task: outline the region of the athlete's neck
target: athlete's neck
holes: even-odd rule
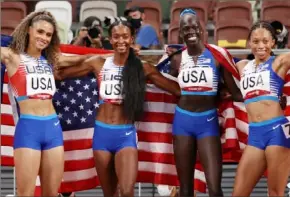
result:
[[[189,46],[187,48],[188,54],[191,56],[198,56],[202,54],[205,48],[204,44],[200,42],[198,44]]]
[[[114,55],[113,63],[118,66],[124,66],[128,58],[129,54],[129,52],[127,53],[122,54],[116,53]]]
[[[39,58],[41,55],[41,51],[37,49],[36,48],[29,45],[28,46],[26,52],[28,55],[35,58]]]
[[[263,59],[259,59],[258,57],[255,57],[255,61],[256,65],[260,65],[258,64],[264,63],[270,59],[268,58],[272,57],[270,56],[267,57]]]

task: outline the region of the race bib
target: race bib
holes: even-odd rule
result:
[[[286,123],[282,125],[281,125],[286,138],[289,139],[290,137],[290,122],[288,122]]]
[[[252,97],[253,95],[257,96],[258,95],[269,94],[270,92],[270,72],[268,71],[264,71],[259,73],[254,73],[248,74],[243,77],[242,78],[240,83],[241,91],[244,97]]]
[[[209,67],[197,67],[195,68],[190,68],[182,69],[179,74],[178,77],[178,81],[181,88],[184,89],[191,91],[208,91],[213,89],[213,69]]]
[[[115,80],[113,81],[102,81],[100,87],[100,95],[102,99],[118,100],[123,99],[123,95],[122,93],[123,87],[122,82]]]
[[[26,84],[27,96],[31,96],[39,94],[47,94],[52,95],[54,94],[56,89],[54,77],[53,75],[43,74],[34,73],[32,74],[27,74],[26,77]]]

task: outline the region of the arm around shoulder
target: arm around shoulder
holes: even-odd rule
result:
[[[72,55],[66,55],[60,54],[58,58],[57,66],[56,64],[55,67],[60,68],[68,67],[73,66],[78,66],[88,59],[94,55],[89,54],[85,55],[76,55],[70,56]]]
[[[146,77],[156,85],[156,86],[177,96],[179,96],[181,95],[181,91],[179,85],[176,81],[171,80],[162,75],[157,69],[156,67],[150,64],[146,63],[144,63],[143,66],[145,74]]]
[[[109,53],[111,54],[101,54],[103,55],[95,54],[77,55],[72,56],[60,54],[59,56],[58,63],[56,66],[58,68],[69,67],[74,66],[78,66],[85,63],[86,64],[88,59],[93,58],[102,57],[104,58],[112,56],[113,54]]]
[[[56,79],[61,80],[68,78],[82,77],[87,75],[91,72],[95,71],[102,63],[103,62],[103,58],[99,56],[96,55],[89,58],[88,58],[78,66],[69,67],[61,68],[55,70],[55,75]]]

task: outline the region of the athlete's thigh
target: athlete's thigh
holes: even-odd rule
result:
[[[179,180],[181,185],[192,185],[193,181],[194,171],[194,167],[196,160],[196,154],[197,148],[196,139],[190,136],[174,135],[173,137],[173,141],[174,155],[177,172]]]
[[[99,180],[105,197],[109,197],[113,196],[116,192],[117,188],[117,183],[118,183],[114,165],[115,161],[114,160],[114,156],[111,152],[103,150],[94,150],[94,155],[95,165]]]
[[[272,195],[284,195],[284,190],[285,190],[289,175],[290,171],[290,149],[285,147],[279,146],[268,146],[266,150],[267,167],[268,177],[268,186],[269,194]],[[273,194],[271,193],[274,192]]]
[[[42,189],[42,194],[45,196],[49,196],[54,195],[58,193],[58,189],[61,183],[62,177],[63,179],[64,163],[64,151],[63,146],[59,146],[51,149],[42,151],[42,155],[40,169],[40,178]]]
[[[206,180],[209,189],[209,193],[212,195],[220,195],[222,196],[221,186],[222,172],[222,156],[221,141],[219,136],[208,136],[197,140],[199,157],[204,168]]]
[[[133,192],[136,181],[138,169],[138,151],[136,148],[132,147],[126,147],[117,152],[115,156],[115,167],[119,185],[121,194],[124,193],[128,194],[129,193]]]
[[[41,157],[41,153],[39,150],[35,150],[28,148],[19,148],[14,150],[14,160],[16,175],[16,180],[18,195],[29,195],[33,196],[34,194],[35,185],[37,176],[38,175]]]
[[[239,163],[236,175],[235,180],[233,195],[234,196],[249,196],[251,193],[256,184],[265,171],[267,166],[266,161],[265,151],[261,149],[251,146],[248,145],[245,149],[243,153],[242,157]]]

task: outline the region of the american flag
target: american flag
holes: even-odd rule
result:
[[[9,166],[13,165],[13,138],[15,126],[13,114],[12,109],[12,105],[10,102],[8,90],[8,80],[7,75],[5,71],[5,66],[1,65],[1,93],[2,91],[1,98],[1,165],[5,166]],[[17,114],[16,117],[14,118],[17,118]]]
[[[65,171],[60,191],[65,192],[85,190],[94,188],[99,185],[94,165],[92,150],[92,138],[95,113],[98,106],[97,101],[97,85],[94,76],[84,77],[57,82],[57,86],[58,90],[53,100],[57,112],[63,129],[65,153]],[[145,108],[145,116],[143,120],[137,124],[138,132],[139,167],[138,178],[138,182],[146,182],[158,184],[174,185],[178,185],[173,154],[171,130],[174,110],[176,103],[176,98],[168,93],[148,83],[147,90]],[[247,116],[243,103],[221,102],[219,110],[222,133],[221,138],[224,150],[224,159],[238,161],[242,150],[247,141],[248,128],[247,121]],[[8,78],[1,69],[2,78],[4,81],[3,92],[1,102],[1,153],[2,165],[13,166],[13,145],[14,125],[12,109],[8,95]],[[62,53],[71,54],[105,53],[106,51],[83,48],[65,45],[61,47]],[[206,188],[204,174],[200,165],[197,163],[195,175],[195,189],[201,192],[205,192]]]
[[[91,149],[94,123],[96,112],[98,105],[98,91],[95,76],[91,75],[86,77],[71,79],[57,82],[57,91],[53,99],[53,102],[62,126],[64,139],[65,157],[65,171],[61,187],[59,192],[65,192],[85,190],[94,188],[99,185],[96,172],[94,166],[93,154]],[[171,127],[176,99],[175,97],[157,88],[153,84],[148,84],[145,106],[146,112],[145,118],[141,122],[137,123],[138,129],[139,167],[138,182],[146,182],[158,184],[178,185],[174,162],[172,144]],[[3,95],[3,99],[1,103],[2,130],[1,137],[2,141],[1,148],[1,153],[2,165],[9,166],[13,166],[13,144],[14,126],[13,115],[18,113],[12,113],[10,102],[15,100],[12,97],[8,99],[8,79],[6,73],[2,72],[4,82]],[[69,55],[74,54],[103,53],[107,53],[110,51],[97,50],[67,45],[63,45],[61,49],[63,53]],[[204,192],[206,187],[204,175],[199,165],[197,165],[195,184],[197,190]],[[40,185],[39,178],[36,185]],[[39,187],[37,187],[37,193],[39,193]]]

